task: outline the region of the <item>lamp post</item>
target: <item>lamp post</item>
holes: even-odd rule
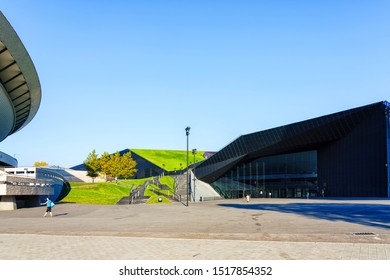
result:
[[[192,153],[194,156],[194,162],[193,169],[194,179],[193,177],[194,184],[194,188],[193,192],[194,202],[196,201],[195,190],[195,182],[196,178],[195,173],[195,167],[196,161],[195,161],[196,159],[195,158],[197,150],[198,149],[194,149],[193,148]]]
[[[186,153],[187,167],[186,173],[187,181],[186,179],[187,185],[187,208],[189,205],[189,198],[190,194],[189,187],[189,179],[188,168],[189,152],[189,137],[190,127],[186,127],[185,130],[186,131],[187,145]]]

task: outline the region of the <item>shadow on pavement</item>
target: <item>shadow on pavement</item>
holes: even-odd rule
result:
[[[290,203],[288,204],[217,204],[222,207],[227,207],[263,211],[273,211],[301,215],[314,218],[323,219],[331,221],[342,221],[352,223],[356,223],[362,225],[386,229],[390,229],[390,209],[389,205],[379,204],[353,204],[349,203],[345,204],[329,203],[324,204],[322,203],[315,204],[309,203]]]
[[[65,216],[69,214],[67,213],[62,213],[58,214],[52,215],[56,217],[57,216]]]

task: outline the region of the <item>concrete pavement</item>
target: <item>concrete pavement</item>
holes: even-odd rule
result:
[[[243,200],[224,200],[196,203],[186,207],[179,203],[155,205],[122,205],[108,206],[65,204],[57,204],[53,210],[54,217],[43,218],[45,207],[27,208],[11,211],[0,212],[0,259],[46,259],[45,250],[49,249],[55,253],[50,259],[74,259],[78,260],[91,259],[113,260],[130,259],[186,259],[215,260],[219,259],[310,260],[390,260],[390,200],[339,200],[325,199],[321,200],[287,199],[254,199],[248,203]]]

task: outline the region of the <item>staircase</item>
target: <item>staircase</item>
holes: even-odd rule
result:
[[[175,177],[176,186],[176,194],[179,199],[179,201],[184,202],[188,201],[187,200],[188,193],[187,182],[186,174],[185,172],[181,175],[179,175]],[[192,198],[188,197],[189,200],[192,200],[190,199]]]
[[[197,179],[195,177],[190,168],[189,174],[190,176],[189,180],[190,188],[190,197],[188,197],[188,202],[197,202],[209,200],[216,200],[223,199],[220,194],[216,192],[214,188],[208,184]],[[187,201],[187,191],[188,193],[186,174],[176,177],[177,189],[176,194],[180,195],[183,203]]]
[[[152,183],[152,181],[147,181],[142,185],[141,185],[136,188],[132,190],[129,196],[122,197],[116,204],[118,205],[133,204],[142,204],[146,203],[149,198],[150,197],[146,197],[143,195],[148,184]]]
[[[167,197],[168,199],[177,201],[186,204],[188,196],[188,202],[195,202],[210,200],[223,199],[210,185],[206,183],[196,179],[196,186],[194,186],[194,174],[190,171],[191,178],[189,178],[190,188],[191,193],[189,198],[187,192],[188,192],[187,183],[186,172],[182,175],[172,176],[175,180],[175,194],[169,196],[157,191],[155,191],[156,194]],[[143,195],[146,188],[149,184],[156,184],[161,190],[166,189],[170,187],[160,184],[158,180],[153,181],[147,181],[142,185],[135,189],[131,192],[130,196],[123,197],[117,204],[138,204],[145,203],[150,197],[144,197]]]

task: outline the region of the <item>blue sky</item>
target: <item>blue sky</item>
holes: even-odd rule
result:
[[[241,1],[184,1],[128,1],[122,0],[98,1],[74,0],[54,1],[2,0],[0,8],[20,37],[35,64],[42,86],[42,101],[38,113],[29,125],[0,143],[0,150],[16,157],[20,166],[31,166],[36,161],[45,161],[52,165],[70,167],[81,163],[94,148],[99,154],[131,148],[186,150],[185,126],[190,126],[190,149],[217,151],[241,135],[250,133],[384,100],[389,100],[390,80],[390,1],[279,1],[275,0]]]

